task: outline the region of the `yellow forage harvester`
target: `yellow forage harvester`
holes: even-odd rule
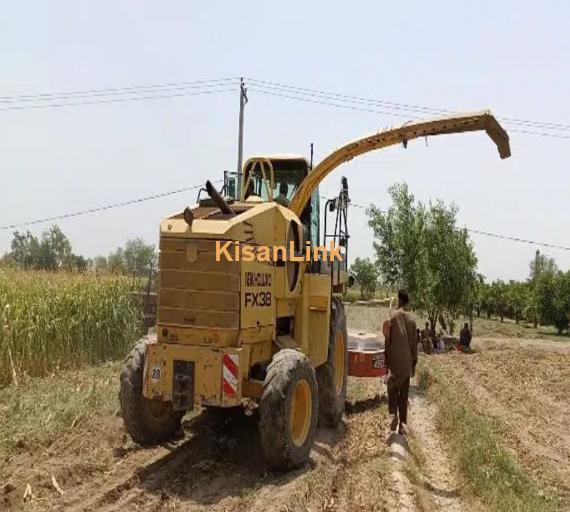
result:
[[[510,156],[509,137],[489,111],[407,124],[353,141],[330,154],[313,169],[302,156],[265,156],[248,159],[238,177],[227,176],[221,194],[208,182],[206,186],[207,196],[193,206],[160,222],[160,252],[156,336],[143,338],[127,357],[121,375],[120,403],[126,429],[136,443],[148,445],[170,439],[179,428],[184,412],[196,406],[234,411],[246,400],[258,408],[260,437],[264,456],[270,468],[289,469],[307,461],[314,439],[317,422],[334,427],[340,423],[344,410],[348,370],[348,342],[345,312],[340,297],[349,284],[347,212],[349,201],[347,181],[343,178],[339,196],[326,202],[322,232],[318,185],[337,166],[367,152],[409,142],[414,138],[483,130],[493,139],[502,158]],[[241,257],[229,257],[218,250],[222,246],[237,248]]]

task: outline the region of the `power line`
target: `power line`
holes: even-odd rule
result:
[[[250,86],[250,90],[263,94],[285,98],[310,103],[363,112],[386,115],[409,119],[409,115],[396,112],[392,112],[385,110],[370,109],[347,104],[343,104],[297,96],[290,95],[259,89],[253,86]],[[522,130],[510,128],[509,131],[517,133],[540,136],[564,139],[570,139],[570,134],[560,134],[544,132],[539,132],[528,130]]]
[[[302,95],[350,103],[384,107],[393,110],[426,114],[443,115],[456,113],[455,111],[448,109],[424,106],[355,96],[296,86],[252,78],[248,78],[252,86],[256,86],[271,91],[280,91],[290,94]],[[560,130],[565,131],[570,130],[570,124],[529,120],[516,117],[509,117],[503,116],[498,118],[507,123],[546,129],[553,130]]]
[[[293,95],[261,89],[255,86],[250,86],[249,89],[262,94],[268,95],[315,104],[356,111],[393,116],[401,118],[409,119],[411,115],[398,112],[393,112],[386,110],[371,109],[350,104],[345,104],[322,100],[314,98]],[[509,128],[510,132],[546,137],[562,139],[570,139],[570,134],[564,134],[544,132],[529,130],[525,130]]]
[[[239,77],[224,77],[226,78],[163,83],[147,85],[40,93],[24,95],[0,96],[0,103],[8,104],[4,107],[0,107],[0,112],[7,111],[40,109],[134,101],[150,100],[226,92],[232,92],[234,88],[226,89],[231,85],[237,85]],[[428,114],[433,115],[454,114],[453,110],[435,107],[368,98],[332,92],[248,77],[252,89],[260,93],[294,100],[352,110],[393,116],[408,119],[412,116]],[[525,128],[509,130],[517,133],[547,137],[570,139],[569,135],[550,132],[570,131],[570,124],[531,120],[508,116],[498,117],[507,124]],[[189,92],[197,89],[207,89],[199,92]]]
[[[570,251],[570,247],[566,246],[563,246],[545,242],[540,242],[517,237],[499,234],[488,232],[466,227],[467,231],[475,234],[512,241],[534,245],[561,250]]]
[[[0,226],[0,231],[49,222],[85,215],[87,214],[100,212],[153,200],[201,188],[204,185],[196,185],[194,186],[186,187],[161,193],[134,199],[112,204],[64,214],[34,220],[26,221],[9,225]],[[219,182],[223,180],[217,180],[212,183]]]
[[[224,88],[226,89],[209,90],[197,92],[184,92],[169,94],[154,94],[143,96],[121,97],[104,99],[104,98],[88,101],[75,101],[59,103],[53,103],[26,105],[13,105],[6,107],[1,107],[0,112],[7,111],[14,111],[38,109],[60,108],[73,106],[120,103],[135,101],[143,101],[161,99],[180,97],[204,95],[211,94],[231,92],[235,92],[235,90],[230,88]]]
[[[184,82],[175,82],[145,85],[93,89],[69,91],[50,92],[22,95],[4,96],[0,96],[0,102],[4,103],[42,101],[58,99],[66,99],[78,97],[146,93],[156,91],[178,89],[205,88],[223,85],[229,85],[238,79],[229,77],[217,79],[188,81]]]
[[[549,248],[567,251],[570,251],[570,246],[564,246],[546,242],[541,242],[518,237],[494,233],[471,228],[465,226],[465,228],[468,232],[484,236],[500,239],[544,247]],[[349,205],[360,209],[368,210],[371,206],[366,206],[350,202]],[[320,198],[328,200],[329,198],[321,195]],[[380,210],[381,212],[385,213],[384,211]]]

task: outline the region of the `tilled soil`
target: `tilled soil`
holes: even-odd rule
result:
[[[453,383],[459,394],[465,390],[475,397],[478,412],[496,422],[517,461],[523,466],[544,493],[562,497],[565,511],[570,509],[570,344],[543,340],[520,341],[516,340],[483,340],[475,342],[475,354],[468,355],[453,353],[439,359],[438,366]]]
[[[350,378],[345,418],[338,430],[320,429],[308,465],[288,473],[272,473],[263,465],[254,416],[243,416],[222,421],[207,412],[184,419],[184,431],[176,441],[149,449],[140,448],[129,439],[118,416],[101,418],[88,433],[76,434],[72,428],[47,449],[39,452],[23,449],[8,462],[7,481],[0,482],[0,509],[12,512],[23,510],[116,511],[271,511],[275,512],[308,511],[445,511],[478,510],[482,507],[466,494],[464,483],[454,470],[445,441],[435,427],[433,406],[413,385],[410,398],[409,435],[405,438],[389,431],[385,387],[381,380]],[[482,413],[502,422],[512,450],[542,489],[568,496],[570,448],[570,422],[568,404],[570,350],[559,344],[534,342],[525,346],[517,341],[477,341],[474,355],[452,354],[434,356],[441,370],[454,379],[459,389],[468,388],[476,398]],[[28,485],[31,493],[23,500]]]
[[[86,438],[69,437],[54,443],[46,453],[22,453],[11,462],[11,475],[0,496],[7,510],[67,510],[71,511],[160,510],[267,511],[315,510],[388,510],[382,504],[384,467],[381,463],[385,456],[387,434],[385,416],[385,398],[380,395],[379,380],[355,382],[351,379],[349,399],[345,421],[337,430],[320,429],[309,463],[304,467],[288,473],[272,473],[263,465],[254,417],[243,416],[222,422],[205,412],[184,422],[184,436],[175,442],[149,449],[140,448],[129,440],[118,417],[108,418],[99,434]],[[23,502],[22,498],[28,483],[33,494]],[[52,475],[63,493],[58,492],[52,480]]]

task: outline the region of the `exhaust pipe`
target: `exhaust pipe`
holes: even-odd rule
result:
[[[235,213],[224,199],[215,188],[209,180],[206,183],[206,188],[207,192],[210,197],[214,202],[219,209],[225,214],[235,215]]]

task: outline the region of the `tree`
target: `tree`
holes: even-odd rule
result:
[[[541,254],[539,250],[536,250],[535,257],[529,264],[530,270],[530,292],[528,302],[527,313],[531,318],[535,329],[537,327],[540,314],[540,301],[541,303],[540,291],[538,288],[538,282],[543,275],[553,276],[558,272],[558,268],[554,259],[545,255]]]
[[[563,273],[559,271],[555,273],[543,273],[538,276],[536,282],[537,309],[541,323],[554,325],[557,329],[559,334],[568,329],[570,321],[570,272]]]
[[[148,276],[150,268],[156,268],[157,256],[154,245],[150,244],[146,244],[142,238],[127,240],[123,253],[124,267],[125,273],[141,277],[144,276]]]
[[[40,268],[47,270],[57,270],[63,267],[69,263],[73,255],[70,241],[57,225],[53,225],[49,230],[43,232],[40,245],[41,252],[40,263]]]
[[[490,305],[492,312],[498,316],[503,323],[504,319],[507,314],[508,310],[508,304],[507,285],[501,280],[495,280],[491,285],[489,291],[489,299]]]
[[[557,272],[558,268],[556,263],[554,259],[546,255],[542,254],[537,249],[534,259],[529,263],[530,271],[530,280],[533,282],[543,273],[553,274]]]
[[[357,257],[351,266],[350,271],[360,288],[361,298],[363,300],[371,299],[376,289],[377,281],[379,276],[379,272],[376,266],[367,258],[363,259]]]
[[[125,271],[124,259],[123,254],[123,249],[119,247],[115,251],[110,253],[105,261],[107,262],[106,267],[107,271],[114,274],[123,274]]]
[[[124,248],[119,247],[114,251],[109,254],[107,258],[99,257],[95,263],[99,266],[100,271],[105,271],[116,274],[122,274],[131,275],[139,277],[147,277],[151,268],[155,269],[157,264],[157,254],[154,245],[150,244],[146,244],[142,238],[135,238],[127,241]]]
[[[107,264],[107,259],[105,256],[99,255],[95,256],[92,260],[91,265],[92,270],[96,273],[105,273],[107,270],[108,262]]]
[[[81,256],[75,255],[72,251],[71,243],[67,237],[57,225],[53,225],[52,227],[42,233],[40,240],[28,231],[24,234],[15,231],[11,243],[11,251],[6,255],[6,259],[23,268],[40,269],[54,271],[64,268],[67,269],[77,269],[81,271],[85,270],[87,266],[87,260]]]
[[[41,258],[41,248],[38,239],[28,231],[25,234],[15,231],[11,243],[11,250],[7,255],[9,260],[13,262],[18,266],[26,268],[38,268]]]
[[[517,325],[523,317],[527,306],[529,293],[529,288],[527,284],[523,282],[511,280],[506,287],[506,294],[507,308],[509,317],[515,319]]]
[[[476,270],[477,261],[467,231],[456,228],[457,208],[453,205],[449,207],[440,201],[425,206],[410,193],[406,184],[397,184],[389,188],[392,205],[386,213],[373,206],[368,210],[369,224],[374,234],[374,245],[381,273],[386,283],[407,289],[415,308],[426,313],[433,330],[439,317],[445,316],[452,331],[458,316],[473,307],[477,279]]]

